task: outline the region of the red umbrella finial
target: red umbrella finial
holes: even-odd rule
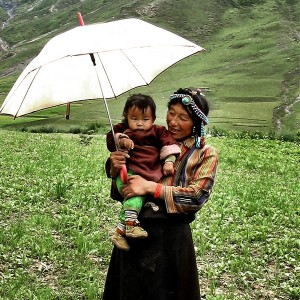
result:
[[[78,12],[77,15],[79,22],[80,25],[83,26],[85,25],[81,14],[82,13]]]

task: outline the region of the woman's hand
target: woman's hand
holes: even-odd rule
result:
[[[112,178],[118,177],[117,176],[119,172],[122,167],[122,165],[126,164],[126,158],[128,158],[130,157],[127,151],[123,151],[117,150],[119,151],[112,152],[110,155],[110,159],[111,165],[110,174]]]
[[[130,198],[134,196],[141,196],[147,194],[154,194],[157,184],[157,183],[150,181],[149,181],[138,175],[133,175],[129,177],[128,182],[127,184],[123,186],[122,191],[123,194],[125,198],[126,199]]]

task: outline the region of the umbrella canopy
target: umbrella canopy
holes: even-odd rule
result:
[[[38,56],[34,58],[21,74],[10,91],[0,109],[0,114],[7,114],[17,117],[39,110],[71,102],[85,100],[101,98],[112,98],[136,87],[149,84],[157,75],[175,63],[197,52],[205,49],[173,33],[138,19],[125,19],[111,22],[80,26],[52,38],[44,47]]]

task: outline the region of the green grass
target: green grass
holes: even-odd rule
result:
[[[103,135],[88,135],[40,134],[0,130],[0,172],[0,299],[99,299],[103,289],[105,277],[112,248],[109,237],[116,223],[119,205],[109,198],[110,181],[104,174],[104,164],[108,155]],[[278,141],[226,138],[221,137],[207,140],[220,150],[220,161],[217,181],[210,200],[198,215],[192,226],[198,265],[201,288],[207,299],[300,299],[299,284],[299,206],[300,193],[299,180],[299,144]]]

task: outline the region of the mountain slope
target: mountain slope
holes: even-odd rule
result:
[[[5,22],[0,34],[0,84],[1,88],[0,103],[25,65],[34,57],[51,37],[79,25],[76,16],[77,11],[81,11],[86,24],[130,17],[136,17],[157,25],[181,35],[206,48],[206,53],[188,59],[167,71],[146,90],[155,96],[158,102],[179,86],[188,86],[192,85],[209,86],[211,91],[208,95],[213,105],[210,126],[240,130],[251,129],[289,131],[295,132],[300,129],[299,76],[299,22],[300,10],[296,0],[237,0],[181,1],[177,0],[133,1],[124,2],[120,0],[108,1],[54,1],[50,0],[28,1],[24,0],[6,1],[1,0],[0,19]]]

